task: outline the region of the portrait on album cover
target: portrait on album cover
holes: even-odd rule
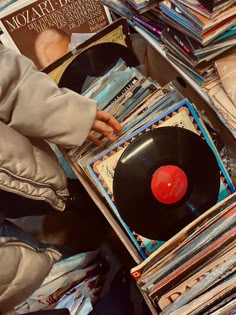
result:
[[[75,33],[69,34],[63,30],[55,27],[51,27],[46,29],[39,33],[38,33],[34,43],[35,54],[39,63],[41,68],[45,68],[46,67],[64,55],[68,52],[74,49],[75,47],[94,35],[94,33]]]

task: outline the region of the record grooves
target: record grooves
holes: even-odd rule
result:
[[[129,227],[139,234],[147,238],[155,240],[166,240],[172,237],[184,227],[216,203],[218,197],[220,184],[220,173],[218,164],[214,154],[209,146],[200,136],[189,130],[177,127],[161,127],[151,131],[147,132],[132,142],[123,153],[116,167],[113,182],[113,190],[115,203],[122,217]]]
[[[117,43],[107,42],[94,45],[88,48],[78,55],[67,67],[62,75],[58,85],[61,87],[65,87],[70,89],[81,94],[83,86],[87,76],[98,77],[102,76],[110,70],[118,62],[119,58],[123,59],[127,66],[134,67],[138,66],[139,62],[134,54],[130,49],[123,45]]]

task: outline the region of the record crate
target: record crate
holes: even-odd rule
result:
[[[206,123],[209,129],[214,134],[215,138],[227,152],[227,159],[234,164],[236,160],[236,152],[235,139],[232,134],[222,122],[217,115],[201,92],[194,88],[179,71],[171,65],[163,55],[158,52],[152,44],[137,34],[130,36],[125,19],[119,19],[113,25],[108,27],[101,33],[96,34],[95,37],[86,42],[75,51],[65,56],[44,70],[47,73],[60,85],[60,79],[68,65],[72,63],[78,55],[90,48],[101,43],[113,41],[132,49],[132,52],[130,56],[134,55],[134,59],[128,62],[136,64],[136,60],[147,78],[151,77],[154,80],[162,87],[167,86],[177,91],[180,98],[179,102],[187,99],[189,103],[193,105],[197,113],[196,118]],[[61,148],[64,156],[78,178],[84,186],[93,200],[101,211],[130,255],[138,266],[131,271],[134,278],[140,279],[139,267],[145,265],[149,265],[152,257],[166,251],[166,255],[170,254],[173,249],[173,244],[180,247],[180,242],[185,240],[187,245],[187,239],[183,237],[184,230],[190,232],[193,225],[196,229],[196,225],[199,221],[203,230],[206,226],[207,214],[214,213],[211,217],[212,222],[225,213],[229,213],[235,221],[235,194],[230,195],[224,200],[223,200],[194,221],[166,243],[157,249],[149,257],[145,258],[141,255],[129,234],[125,226],[121,224],[119,213],[112,211],[111,205],[104,196],[104,191],[101,192],[96,185],[96,181],[92,180],[91,175],[88,171],[81,168],[76,150],[72,150],[66,151]],[[137,283],[144,298],[153,314],[172,314],[160,309],[155,306],[155,301],[158,300],[154,292],[160,292],[156,288],[152,294],[153,299],[142,289],[139,281]],[[232,296],[232,278],[229,277],[228,286],[224,287],[226,293],[231,293],[226,296]],[[230,193],[234,191],[234,185],[231,179],[235,180],[232,168],[232,178],[228,178],[231,186]],[[226,254],[231,253],[233,243],[227,244],[225,248]],[[232,234],[234,230],[230,230],[228,241],[232,241]],[[234,265],[234,256],[228,260]],[[152,284],[150,288],[145,286],[146,290],[152,288]],[[178,246],[173,242],[177,240]],[[61,87],[65,83],[61,81]],[[109,190],[105,191],[109,196]],[[181,307],[185,306],[182,301]],[[110,39],[114,35],[114,40]],[[216,145],[212,141],[212,146]],[[75,73],[71,78],[75,77]],[[228,268],[232,268],[231,264]],[[186,273],[183,277],[187,277]],[[178,277],[178,285],[180,281]]]

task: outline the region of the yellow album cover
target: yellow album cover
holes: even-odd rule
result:
[[[110,42],[115,43],[122,45],[126,47],[130,47],[130,42],[128,32],[128,25],[126,19],[122,18],[116,21],[105,28],[80,45],[74,50],[70,52],[62,57],[42,71],[50,75],[51,79],[52,78],[58,85],[64,72],[74,59],[79,55],[85,50],[95,45],[102,43],[106,43]]]

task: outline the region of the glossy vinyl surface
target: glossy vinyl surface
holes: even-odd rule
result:
[[[157,240],[167,240],[216,203],[218,197],[220,185],[220,172],[217,161],[213,152],[206,142],[199,136],[191,131],[177,127],[160,127],[152,131],[147,132],[139,137],[130,144],[121,156],[116,168],[113,181],[113,188],[115,203],[123,219],[132,230],[141,235],[150,239]],[[172,195],[168,195],[167,200],[172,201],[168,204],[159,201],[153,193],[152,188],[153,175],[164,166],[167,171],[169,166],[176,166],[175,179],[178,174],[187,176],[180,178],[176,185]],[[179,195],[181,198],[172,198],[176,193],[176,189],[184,178],[183,189]],[[180,169],[183,173],[177,173]]]
[[[134,67],[138,66],[138,61],[136,57],[132,51],[125,46],[121,45],[122,44],[108,42],[95,45],[90,47],[85,50],[74,59],[68,66],[65,70],[61,78],[59,83],[59,87],[66,87],[76,92],[81,93],[83,85],[88,75],[89,76],[94,77],[98,77],[102,76],[107,72],[113,67],[114,67],[120,58],[124,60],[127,66]]]

